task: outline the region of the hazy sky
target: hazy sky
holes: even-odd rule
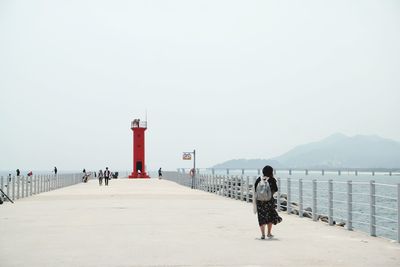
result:
[[[268,1],[264,0],[160,1],[86,1],[0,0],[0,170],[27,169],[50,169],[55,165],[61,170],[98,169],[107,165],[112,169],[132,169],[132,134],[129,123],[136,117],[143,119],[147,108],[148,126],[146,138],[148,168],[155,169],[161,166],[168,170],[192,164],[181,160],[182,152],[197,149],[198,167],[206,167],[234,158],[267,158],[279,155],[299,144],[316,141],[336,132],[347,134],[375,134],[400,141],[400,1],[349,1]]]

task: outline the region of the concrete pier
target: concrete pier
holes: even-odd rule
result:
[[[236,201],[201,191],[190,189],[169,181],[156,179],[142,180],[117,179],[111,180],[108,187],[98,185],[96,180],[44,193],[0,206],[0,266],[39,266],[179,266],[357,266],[396,266],[400,266],[400,245],[385,239],[372,237],[364,233],[350,232],[340,227],[333,227],[323,223],[281,213],[284,221],[273,228],[274,239],[261,241],[257,220],[250,203]]]

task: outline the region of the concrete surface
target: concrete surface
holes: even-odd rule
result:
[[[309,219],[281,213],[284,222],[273,228],[275,238],[271,240],[261,240],[256,216],[252,212],[252,206],[248,203],[232,200],[204,192],[190,189],[165,180],[135,180],[120,179],[110,181],[109,187],[99,187],[95,180],[16,201],[15,205],[9,204],[0,206],[0,267],[19,266],[171,266],[352,266],[396,266],[400,266],[400,245],[381,238],[369,237],[366,233],[351,232],[319,222],[313,222]]]

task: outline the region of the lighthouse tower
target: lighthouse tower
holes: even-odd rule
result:
[[[140,119],[134,119],[131,124],[131,129],[133,132],[133,171],[129,177],[130,178],[150,178],[146,172],[145,163],[145,132],[147,128],[147,121],[140,121]]]

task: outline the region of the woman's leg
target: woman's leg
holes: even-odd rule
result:
[[[265,224],[264,224],[260,226],[260,231],[261,229],[262,236],[265,236]]]
[[[272,225],[272,223],[268,223],[267,227],[268,225],[268,236],[271,235]]]

